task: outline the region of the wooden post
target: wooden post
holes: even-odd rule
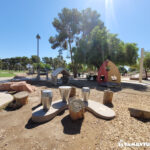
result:
[[[71,119],[74,120],[80,119],[84,117],[84,108],[85,110],[84,106],[84,102],[82,100],[78,99],[73,99],[75,100],[71,100],[69,104],[69,111]]]
[[[48,71],[46,69],[46,80],[48,80]]]
[[[54,85],[57,85],[57,76],[52,76],[51,81]]]
[[[15,101],[16,99],[16,103],[19,107],[20,106],[24,105],[28,103],[28,99],[29,93],[25,91],[21,91],[23,92],[20,92],[14,95]]]
[[[144,52],[144,48],[142,48],[141,51],[141,56],[140,63],[140,67],[139,80],[140,84],[142,82],[143,72],[143,66]]]
[[[105,90],[104,93],[103,100],[103,104],[107,104],[105,105],[109,104],[112,104],[113,92],[109,90]]]
[[[148,119],[149,121],[150,117],[150,112],[147,108],[146,110],[145,107],[141,108],[136,107],[138,108],[134,107],[136,108],[128,108],[128,109],[130,112],[130,116],[133,117],[139,118],[142,119]]]
[[[75,87],[71,87],[71,90],[69,98],[70,96],[70,98],[76,96],[76,88]]]

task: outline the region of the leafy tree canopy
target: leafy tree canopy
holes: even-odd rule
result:
[[[146,52],[145,55],[144,59],[144,63],[143,63],[145,71],[146,77],[146,79],[148,79],[148,75],[147,74],[150,69],[150,52]]]
[[[130,66],[136,64],[137,59],[138,57],[138,53],[137,55],[138,50],[137,45],[134,43],[125,43],[118,38],[117,34],[113,34],[108,31],[103,22],[100,18],[100,14],[99,14],[95,11],[89,8],[85,9],[86,10],[79,11],[76,9],[72,9],[64,8],[59,14],[58,12],[58,17],[53,19],[55,20],[52,23],[57,32],[57,34],[49,38],[49,42],[50,42],[53,49],[59,48],[59,50],[69,50],[71,58],[71,66],[75,77],[75,75],[79,69],[80,70],[82,65],[84,65],[92,68],[93,66],[97,68],[99,68],[101,64],[102,64],[104,60],[108,59],[112,61],[118,65],[126,65]]]

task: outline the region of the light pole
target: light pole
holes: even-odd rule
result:
[[[142,48],[141,51],[141,56],[140,63],[140,67],[139,80],[140,84],[142,82],[143,74],[143,66],[144,52],[144,48]]]
[[[39,57],[40,59],[39,54],[39,43],[40,35],[38,34],[36,35],[37,43],[37,62],[38,60],[37,64],[38,62],[37,71],[37,79],[40,80],[40,76],[39,63],[40,60]]]

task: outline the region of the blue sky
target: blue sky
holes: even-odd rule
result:
[[[0,0],[0,58],[12,57],[19,56],[27,56],[36,55],[36,34],[39,33],[41,37],[40,44],[40,58],[45,56],[50,57],[57,57],[57,50],[52,50],[49,41],[48,43],[49,36],[57,34],[51,23],[56,16],[64,7],[71,8],[76,8],[80,10],[90,7],[95,10],[96,10],[101,14],[101,18],[104,22],[108,29],[113,33],[117,33],[119,38],[125,42],[133,42],[137,43],[139,48],[144,48],[148,51],[150,48],[150,0]],[[65,51],[64,56],[68,55]]]

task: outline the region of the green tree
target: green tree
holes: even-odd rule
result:
[[[30,64],[30,59],[28,57],[24,56],[21,58],[21,62],[20,62],[22,67],[24,68],[22,69],[27,69],[27,64]]]
[[[73,57],[72,46],[76,40],[77,36],[80,32],[80,25],[81,13],[76,9],[72,9],[64,8],[61,13],[58,14],[58,18],[57,19],[56,17],[52,23],[58,33],[58,34],[53,37],[52,35],[49,40],[49,41],[52,45],[52,48],[55,49],[59,47],[60,49],[64,50],[68,49],[70,53],[71,58],[71,62],[74,69],[74,62]]]
[[[96,26],[91,32],[88,37],[84,38],[82,38],[79,42],[78,46],[75,51],[74,60],[75,58],[76,62],[86,64],[89,66],[95,66],[98,70],[103,61],[107,59],[108,59],[114,62],[115,64],[120,65],[125,65],[130,66],[136,64],[136,63],[138,56],[138,49],[135,43],[125,43],[118,38],[116,34],[112,34],[107,31],[105,27],[103,28],[98,27],[100,26]]]
[[[82,37],[87,37],[93,29],[97,26],[101,27],[99,28],[104,28],[104,24],[100,19],[100,14],[97,13],[97,11],[94,11],[90,8],[86,8],[88,9],[83,10],[81,13],[80,27],[82,35]]]
[[[138,50],[137,45],[134,43],[125,43],[118,38],[117,34],[114,34],[110,33],[104,25],[103,21],[101,21],[100,16],[97,12],[92,10],[88,8],[80,12],[76,9],[70,9],[64,8],[61,13],[58,14],[58,18],[54,18],[54,20],[52,23],[56,30],[58,34],[50,37],[49,41],[52,45],[53,50],[54,49],[59,48],[59,53],[60,51],[68,49],[70,53],[71,59],[71,64],[68,66],[72,67],[72,70],[75,77],[76,75],[78,70],[82,70],[82,65],[89,66],[87,67],[94,68],[99,68],[103,61],[107,59],[111,60],[118,65],[129,65],[127,66],[135,65],[138,57],[138,53],[137,55]],[[55,67],[56,67],[58,63],[56,58],[56,60],[52,60],[56,62]]]
[[[136,64],[138,57],[138,50],[139,50],[136,43],[126,43],[125,45],[125,49],[126,59],[125,57],[126,61],[126,64],[130,66]]]
[[[37,71],[38,64],[36,63],[31,64],[33,65],[33,71],[34,69],[33,73],[36,69]]]
[[[123,75],[126,73],[127,73],[127,69],[123,66],[119,66],[118,68],[120,73]]]
[[[144,59],[144,63],[143,63],[146,77],[146,79],[148,79],[148,75],[147,74],[150,69],[150,52],[146,52],[145,55]]]
[[[58,57],[57,57],[53,59],[53,66],[51,66],[55,69],[60,67],[64,67],[65,69],[66,65],[66,61],[62,58],[61,59]]]
[[[40,62],[40,58],[38,56],[34,55],[32,55],[30,59],[31,64]]]
[[[89,36],[90,37],[82,38],[79,42],[79,44],[76,50],[75,51],[75,55],[74,55],[76,62],[78,62],[84,64],[95,66],[96,68],[100,68],[99,67],[105,59],[105,53],[107,49],[107,33],[105,29],[106,28],[100,29],[99,25],[98,27],[97,25],[91,32]]]
[[[2,60],[0,58],[0,69],[2,69]]]
[[[48,64],[52,66],[53,64],[53,58],[51,57],[43,57],[42,60],[45,64]]]
[[[131,72],[135,71],[139,71],[140,69],[140,58],[138,58],[136,62],[136,64],[130,66],[129,71]]]
[[[8,58],[4,58],[6,59],[2,59],[2,69],[5,70],[9,70],[9,65],[10,63]]]
[[[41,69],[45,69],[45,64],[41,62],[39,64],[39,68]]]
[[[49,64],[49,57],[43,57],[42,60],[45,64]]]
[[[51,69],[51,65],[49,64],[45,64],[45,69],[51,70],[49,69]]]

